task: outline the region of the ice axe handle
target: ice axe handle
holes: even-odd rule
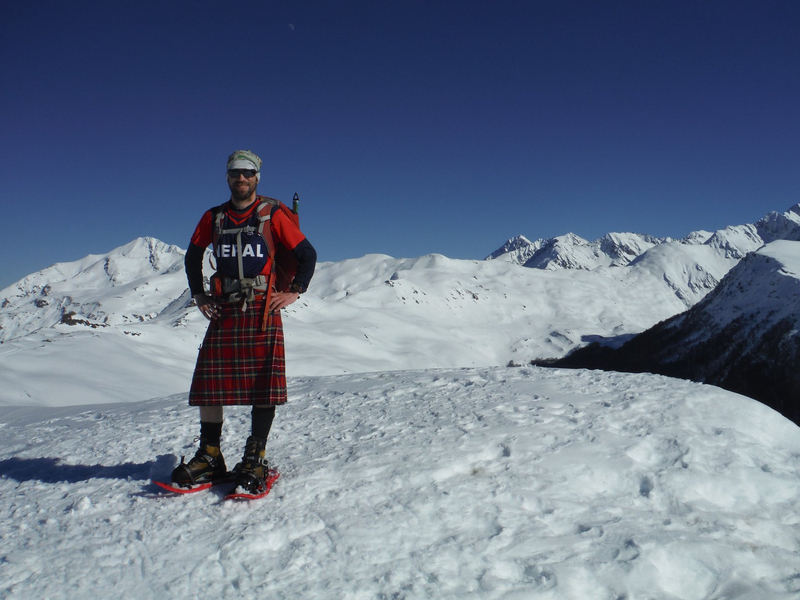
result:
[[[293,204],[292,211],[296,214],[298,214],[299,204],[299,195],[295,192],[293,199]]]

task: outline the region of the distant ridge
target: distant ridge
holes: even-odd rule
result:
[[[726,259],[741,259],[747,254],[774,240],[800,240],[800,203],[783,213],[772,212],[754,224],[732,226],[716,232],[695,231],[680,240],[632,233],[610,233],[590,242],[572,233],[551,238],[532,241],[521,235],[510,239],[502,246],[487,256],[487,260],[506,260],[526,267],[549,270],[562,269],[582,269],[591,270],[601,267],[626,266],[656,246],[665,245],[707,246],[716,250]]]
[[[591,368],[628,372],[650,372],[712,384],[759,400],[800,425],[800,252],[800,241],[775,240],[743,259],[706,298],[687,311],[664,321],[634,337],[619,348],[611,348],[596,344],[577,350],[553,364],[560,367]]]

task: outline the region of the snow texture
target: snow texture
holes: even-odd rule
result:
[[[267,499],[245,504],[223,503],[219,491],[172,497],[160,494],[149,478],[166,478],[180,454],[192,454],[197,415],[182,395],[136,403],[87,407],[0,409],[4,435],[0,447],[0,531],[0,596],[7,598],[442,598],[619,600],[787,599],[800,597],[800,519],[796,514],[800,483],[800,434],[793,424],[759,403],[712,387],[657,376],[539,369],[529,367],[410,371],[296,378],[290,384],[291,403],[279,410],[268,453],[283,475]],[[246,410],[228,411],[222,451],[236,461],[250,424]]]

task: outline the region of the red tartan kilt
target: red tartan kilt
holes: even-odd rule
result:
[[[189,396],[189,404],[193,406],[255,405],[281,405],[287,402],[285,366],[284,339],[280,312],[271,313],[268,317],[266,331],[262,331],[263,311],[263,301],[249,303],[247,310],[242,312],[242,303],[220,304],[221,316],[210,323],[198,356]]]

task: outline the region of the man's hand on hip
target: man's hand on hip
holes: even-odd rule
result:
[[[214,320],[220,316],[219,308],[216,302],[211,297],[204,294],[195,294],[194,297],[198,308],[203,315],[210,320]]]
[[[273,291],[271,296],[269,310],[272,311],[279,310],[293,303],[299,299],[300,294],[295,292],[281,292]]]

